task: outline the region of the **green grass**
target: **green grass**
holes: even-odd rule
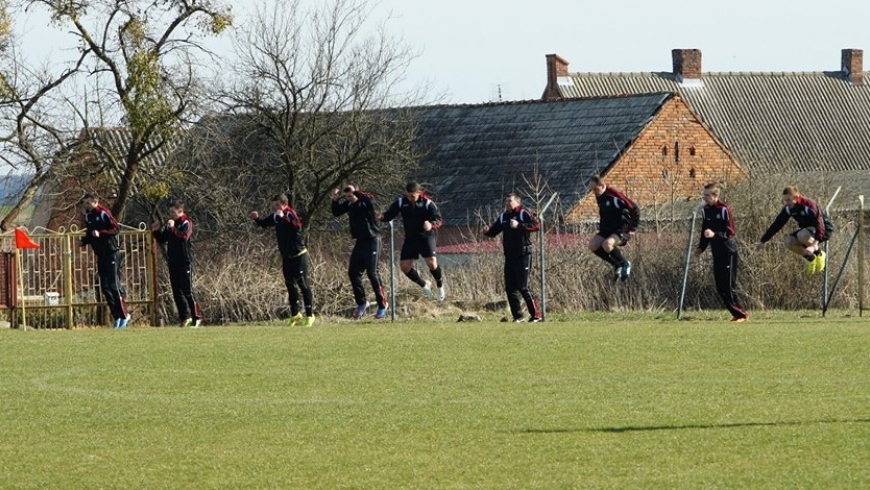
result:
[[[756,488],[867,488],[870,484],[870,332],[864,320],[772,317],[736,326],[723,321],[676,322],[663,319],[599,315],[533,325],[486,323],[321,324],[309,330],[270,326],[112,331],[0,331],[0,488],[96,489],[231,488],[367,489]]]

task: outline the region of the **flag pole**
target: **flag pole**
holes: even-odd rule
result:
[[[18,273],[18,297],[21,309],[22,327],[22,331],[27,331],[26,316],[26,309],[24,296],[23,267],[23,263],[21,255],[21,249],[16,246],[16,257]]]

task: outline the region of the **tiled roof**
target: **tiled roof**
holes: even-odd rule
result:
[[[590,177],[607,169],[632,143],[673,95],[667,92],[641,95],[590,98],[549,102],[535,101],[477,105],[421,107],[416,109],[421,147],[426,153],[417,176],[427,187],[441,208],[448,226],[476,222],[474,213],[481,210],[489,221],[493,209],[501,210],[505,192],[525,190],[529,187],[524,179],[531,178],[537,165],[548,184],[547,194],[557,191],[563,204],[573,205],[586,194],[586,185]]]
[[[751,172],[774,173],[788,172],[870,170],[870,84],[853,85],[839,72],[765,73],[703,73],[700,84],[679,84],[671,72],[644,72],[640,73],[579,73],[559,78],[557,82],[561,96],[571,98],[666,91],[678,93],[734,154],[738,161]]]

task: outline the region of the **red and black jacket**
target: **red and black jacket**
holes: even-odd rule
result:
[[[768,241],[781,230],[784,225],[792,218],[797,222],[799,229],[811,227],[815,228],[815,239],[821,242],[827,240],[833,231],[833,227],[824,215],[822,211],[814,201],[803,196],[797,196],[793,207],[784,206],[782,210],[760,240],[763,244]]]
[[[503,211],[485,234],[490,237],[494,237],[503,232],[503,245],[504,255],[508,257],[519,257],[525,255],[531,254],[532,250],[531,232],[536,231],[540,228],[540,224],[535,215],[520,206],[510,211]],[[511,228],[510,222],[513,218],[519,222],[517,228]]]
[[[273,227],[276,229],[276,236],[279,250],[283,258],[291,258],[303,254],[306,250],[301,221],[293,208],[288,206],[283,209],[284,216],[280,217],[274,212],[262,218],[255,220],[256,224],[264,228]]]
[[[171,228],[168,224],[159,230],[153,231],[154,238],[160,243],[167,243],[167,261],[173,264],[191,264],[193,257],[190,239],[193,232],[193,227],[192,223],[186,215],[182,215],[178,219],[174,220],[174,224]]]
[[[633,231],[637,228],[639,219],[639,211],[637,205],[618,190],[608,185],[605,190],[600,196],[596,196],[596,200],[599,208],[600,224],[600,229],[615,232],[629,232]]]
[[[117,234],[119,231],[119,224],[108,209],[99,204],[95,208],[84,215],[84,223],[86,230],[85,236],[81,240],[81,245],[84,246],[89,244],[97,256],[105,256],[119,251],[119,245]],[[99,231],[99,237],[93,237],[93,231]]]
[[[704,206],[702,209],[702,231],[698,247],[701,251],[705,250],[707,246],[712,244],[714,253],[722,246],[726,246],[727,248],[736,249],[736,244],[734,238],[736,234],[733,222],[733,216],[730,207],[723,202],[719,201],[711,205]],[[703,231],[709,229],[715,234],[712,238],[707,238],[703,235]]]
[[[391,221],[401,214],[405,231],[405,238],[423,238],[435,235],[435,229],[441,226],[442,218],[439,210],[436,204],[423,193],[416,202],[412,202],[405,196],[399,197],[384,213],[384,217],[383,221],[387,222]],[[432,229],[428,231],[423,230],[423,221],[429,221],[432,225]]]
[[[355,239],[370,239],[379,236],[381,229],[380,223],[376,218],[376,213],[374,201],[374,195],[357,190],[353,193],[358,199],[354,204],[349,201],[332,201],[332,213],[336,218],[344,214],[349,214],[349,223],[351,235]]]

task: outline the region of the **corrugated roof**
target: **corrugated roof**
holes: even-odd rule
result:
[[[532,177],[536,164],[549,185],[548,193],[558,192],[563,203],[574,204],[587,193],[586,186],[590,177],[608,168],[641,133],[672,95],[668,92],[640,95],[590,98],[549,102],[535,101],[477,105],[421,107],[415,110],[419,126],[419,142],[426,153],[418,176],[434,195],[445,217],[445,225],[459,225],[474,221],[474,213],[493,206],[501,210],[504,193],[529,187],[524,179]]]
[[[665,91],[678,93],[734,154],[738,161],[752,172],[775,173],[788,172],[870,170],[870,85],[854,85],[845,79],[841,72],[825,72],[769,73],[749,72],[703,73],[700,85],[679,84],[671,72],[644,72],[640,73],[579,73],[557,79],[561,96],[572,98]]]
[[[105,165],[105,176],[109,182],[119,183],[126,168],[125,158],[130,145],[132,136],[129,128],[95,128],[83,130],[79,138],[81,145],[78,149],[79,154],[92,152],[93,156],[101,165]],[[165,164],[182,140],[181,133],[176,133],[175,137],[169,136],[161,146],[157,147],[162,141],[156,138],[152,139],[146,147],[147,154],[139,163],[139,169],[133,183],[133,194],[138,193],[140,184],[154,178],[163,169]]]

